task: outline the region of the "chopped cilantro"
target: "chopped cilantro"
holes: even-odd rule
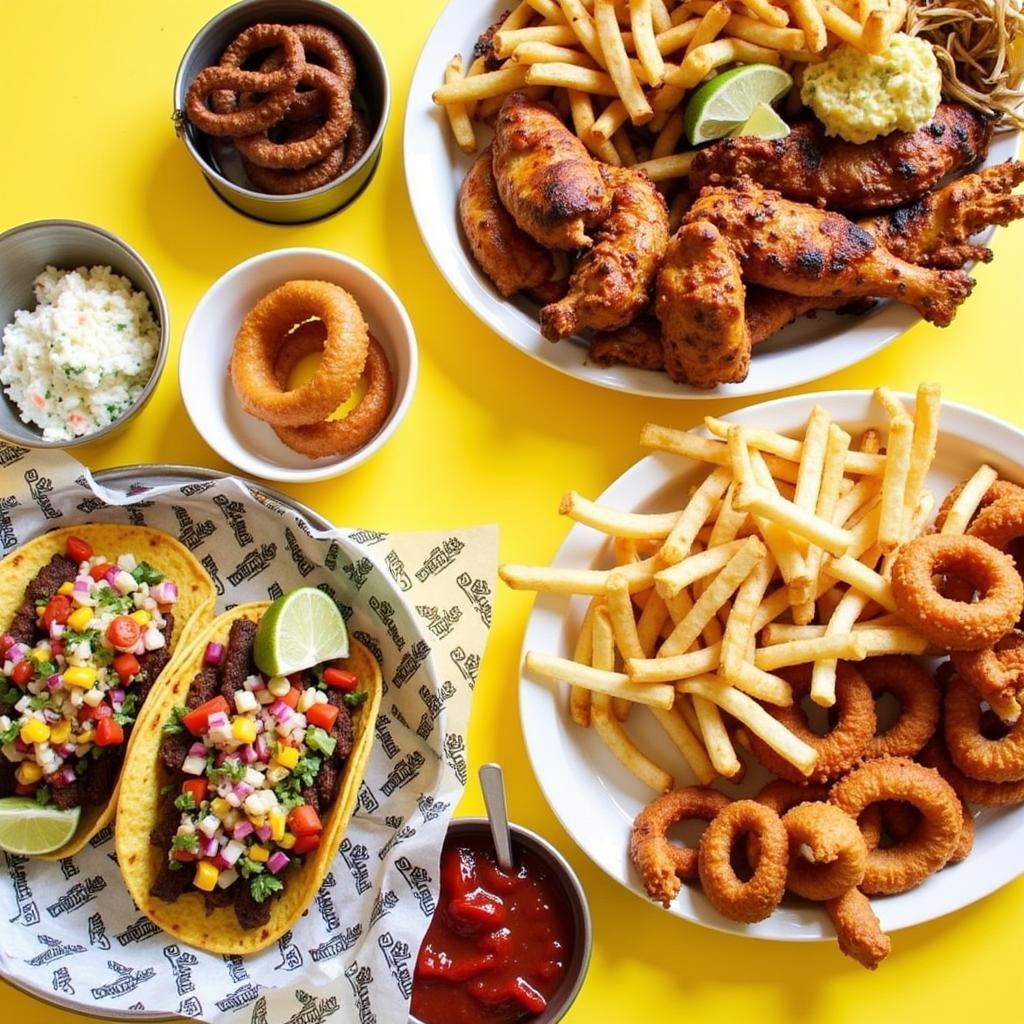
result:
[[[136,717],[138,701],[138,695],[135,691],[127,694],[123,702],[119,711],[115,712],[113,717],[117,724],[124,726],[133,723]]]
[[[57,671],[57,666],[51,661],[45,660],[37,663],[36,668],[36,673],[38,677],[45,678],[55,674]]]
[[[6,680],[0,679],[0,704],[15,705],[20,699],[23,693],[16,687],[6,682]]]
[[[70,378],[84,373],[86,369],[86,365],[79,365],[77,366],[69,364],[65,364],[63,367],[63,371],[66,377]]]
[[[175,705],[172,709],[170,714],[162,729],[163,734],[168,735],[178,734],[184,732],[184,726],[181,719],[188,714],[188,710],[185,706],[179,705]]]
[[[166,796],[177,789],[177,786],[173,783],[167,783],[162,786],[161,787],[159,792],[161,797]]]
[[[99,636],[99,630],[94,629],[90,629],[80,632],[68,629],[63,633],[61,639],[65,646],[65,648],[85,642],[88,642],[95,652]]]
[[[244,878],[250,878],[264,872],[264,865],[251,859],[246,856],[242,856],[237,863],[238,869]]]
[[[180,833],[173,837],[171,847],[173,851],[184,851],[194,853],[198,852],[198,838],[195,833]]]
[[[19,733],[19,725],[18,721],[13,721],[9,727],[0,734],[0,743],[5,744],[12,743]]]
[[[270,895],[283,889],[283,883],[271,874],[260,874],[250,879],[250,887],[253,899],[258,903],[264,902]]]
[[[176,860],[171,860],[168,865],[170,871],[177,871],[182,870],[184,866],[183,862]]]
[[[317,757],[307,755],[301,758],[292,770],[292,777],[295,778],[300,786],[304,787],[312,785],[321,766],[321,759]]]
[[[217,785],[221,779],[226,778],[235,783],[242,781],[247,771],[247,767],[240,760],[228,758],[221,765],[208,770],[209,780],[212,785]]]
[[[116,330],[122,332],[126,330],[130,326],[126,323],[122,322],[120,323],[116,323],[114,326]]]
[[[196,803],[193,794],[187,791],[179,794],[174,801],[174,805],[178,810],[185,811],[196,810]]]
[[[49,787],[44,785],[39,787],[35,792],[35,800],[39,805],[44,807],[50,805],[52,801],[50,789]]]
[[[134,610],[134,602],[132,597],[128,595],[121,595],[113,589],[108,587],[101,587],[97,593],[97,609],[102,612],[109,612],[116,615],[129,613]]]
[[[294,773],[273,789],[283,811],[287,812],[305,803],[299,789],[300,784]]]
[[[348,709],[355,709],[362,705],[368,698],[368,691],[362,690],[343,694],[342,700]]]
[[[30,710],[40,710],[51,707],[50,698],[49,693],[42,693],[31,697],[29,703]]]
[[[305,735],[305,743],[310,749],[318,751],[326,756],[330,756],[334,752],[336,745],[336,739],[328,734],[325,730],[317,726],[311,726],[307,728]]]
[[[151,586],[160,583],[164,578],[163,574],[149,565],[146,561],[141,561],[130,573],[139,584],[144,583]]]
[[[314,678],[315,686],[322,691],[326,691],[328,687],[324,679],[324,668],[322,665],[318,665],[310,670]]]
[[[80,775],[87,771],[89,764],[88,756],[84,756],[77,759],[75,765],[75,769],[76,775]],[[98,747],[93,749],[99,749]]]

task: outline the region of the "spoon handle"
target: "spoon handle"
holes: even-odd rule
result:
[[[513,867],[511,840],[508,821],[505,791],[501,766],[494,763],[481,765],[478,774],[486,807],[499,866],[505,871],[511,871]]]

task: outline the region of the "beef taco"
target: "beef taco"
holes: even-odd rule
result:
[[[380,667],[366,648],[352,640],[348,657],[268,679],[253,658],[258,626],[270,604],[240,605],[215,619],[178,662],[126,765],[133,783],[121,792],[116,830],[117,859],[129,892],[143,913],[176,939],[218,954],[244,954],[266,947],[290,928],[312,901],[334,859],[353,809],[371,747],[382,688]]]
[[[112,818],[124,761],[165,677],[169,663],[212,616],[215,586],[196,559],[173,537],[151,528],[116,524],[85,524],[49,532],[23,545],[0,561],[0,797],[34,797],[38,804],[79,815],[71,841],[41,855],[51,859],[73,855]]]

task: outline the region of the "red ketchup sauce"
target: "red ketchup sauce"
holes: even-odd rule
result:
[[[573,914],[559,880],[540,858],[518,846],[514,849],[515,871],[506,874],[498,867],[489,836],[448,839],[442,852],[440,903],[428,929],[417,960],[411,1007],[412,1014],[425,1024],[514,1024],[540,1013],[557,990],[565,974],[574,938]]]

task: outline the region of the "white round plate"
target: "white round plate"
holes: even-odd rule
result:
[[[648,899],[626,851],[632,818],[655,795],[623,769],[593,731],[572,725],[567,713],[567,690],[524,673],[519,687],[521,721],[531,762],[546,798],[565,829],[598,866],[622,885]],[[916,925],[967,906],[1024,873],[1020,851],[1024,838],[1024,808],[975,808],[977,832],[973,853],[961,864],[946,868],[909,893],[871,900],[885,931]],[[1024,482],[1024,431],[965,407],[944,402],[941,415],[938,454],[926,485],[939,499],[985,461],[1009,479]],[[685,885],[669,909],[676,916],[715,929],[759,938],[789,941],[812,941],[835,936],[830,922],[822,907],[788,899],[769,919],[751,926],[726,920],[711,907],[697,886]],[[667,454],[655,454],[636,463],[600,496],[600,502],[627,511],[667,511],[680,507],[687,487],[706,473],[707,467]],[[812,406],[822,404],[836,421],[855,434],[869,425],[883,426],[885,419],[868,391],[839,391],[796,396],[763,403],[732,414],[730,420],[793,434],[802,431]],[[587,600],[544,594],[534,603],[524,641],[524,650],[535,650],[569,658]],[[693,775],[652,717],[637,709],[625,726],[639,746],[674,774],[677,786],[694,784]],[[579,524],[571,530],[552,563],[557,566],[585,568],[610,565],[605,536]],[[741,751],[749,770],[742,786],[722,785],[734,798],[755,794],[769,775]],[[912,409],[913,397],[903,396]]]
[[[504,300],[472,259],[458,222],[456,206],[459,187],[474,158],[462,153],[452,139],[444,110],[433,103],[430,96],[442,81],[444,67],[454,53],[470,54],[478,35],[511,5],[504,0],[450,0],[428,37],[412,79],[404,123],[404,156],[407,187],[419,231],[436,265],[458,296],[490,329],[527,354],[564,373],[604,387],[638,395],[678,399],[751,396],[782,390],[834,373],[863,360],[888,345],[921,319],[911,308],[892,302],[880,303],[865,315],[854,317],[822,312],[815,319],[802,318],[757,348],[747,380],[708,392],[673,383],[664,373],[620,366],[602,367],[587,361],[587,342],[580,337],[553,344],[539,335],[536,304],[526,299]],[[1017,133],[1004,133],[994,138],[985,167],[1016,156]],[[486,129],[476,126],[481,143]]]

